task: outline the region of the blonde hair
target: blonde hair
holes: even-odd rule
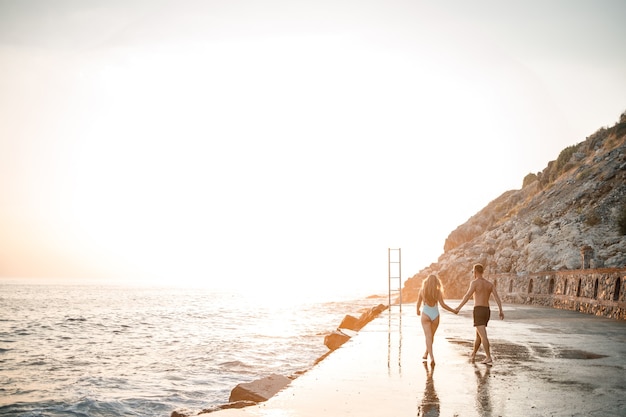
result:
[[[439,299],[439,293],[443,293],[443,287],[438,277],[431,273],[428,277],[423,280],[422,285],[422,295],[426,303],[431,306],[436,304]]]

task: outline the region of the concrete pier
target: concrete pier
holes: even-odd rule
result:
[[[271,399],[256,406],[218,411],[210,414],[215,417],[290,416],[294,417],[347,416],[504,416],[508,417],[551,416],[626,416],[626,322],[592,316],[574,312],[534,306],[505,304],[505,321],[497,319],[497,308],[492,305],[492,317],[488,329],[494,362],[492,367],[478,363],[483,357],[481,348],[474,364],[468,358],[474,338],[471,302],[457,315],[442,311],[434,346],[436,366],[423,363],[421,357],[425,350],[423,333],[414,303],[391,307],[370,323],[350,340]],[[454,307],[459,303],[451,300],[447,303]]]

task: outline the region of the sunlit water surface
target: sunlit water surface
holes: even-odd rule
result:
[[[0,416],[169,416],[173,410],[185,409],[198,410],[226,402],[234,386],[274,373],[288,376],[311,367],[316,359],[328,351],[323,342],[324,335],[335,329],[345,314],[355,314],[384,300],[368,299],[325,302],[258,297],[248,294],[199,289],[132,287],[128,286],[16,284],[0,283]]]

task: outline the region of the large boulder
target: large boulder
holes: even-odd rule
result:
[[[380,304],[373,307],[364,312],[360,317],[357,323],[357,331],[363,328],[364,326],[377,317],[384,311],[388,308],[385,304]]]
[[[348,329],[358,331],[359,319],[351,315],[346,315],[342,321],[339,326],[340,329]]]
[[[341,330],[337,330],[325,336],[324,340],[324,344],[332,351],[336,350],[338,348],[350,339],[351,336],[347,334]]]
[[[350,315],[346,315],[340,324],[338,329],[325,336],[324,340],[324,344],[332,351],[338,348],[346,342],[367,324],[379,315],[380,313],[388,308],[386,305],[380,304],[367,310],[361,314],[359,318]]]
[[[231,392],[229,402],[248,401],[261,402],[265,401],[287,386],[292,381],[287,377],[276,374],[272,374],[268,376],[248,383],[239,383]]]
[[[367,324],[379,315],[383,311],[387,309],[387,305],[380,304],[373,307],[362,313],[359,318],[350,315],[346,315],[342,321],[339,326],[339,330],[348,329],[354,331],[359,331]]]

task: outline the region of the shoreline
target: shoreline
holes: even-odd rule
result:
[[[389,305],[379,304],[372,307],[361,309],[361,314],[357,317],[347,313],[335,329],[324,336],[324,343],[329,350],[318,358],[307,368],[288,375],[272,374],[261,377],[250,382],[237,384],[231,391],[229,402],[198,411],[182,409],[172,411],[171,417],[189,417],[208,414],[228,409],[239,409],[256,405],[266,401],[288,386],[294,380],[312,370],[354,336],[369,323],[376,318],[383,312],[389,309]],[[370,295],[365,300],[379,299],[383,296]]]

